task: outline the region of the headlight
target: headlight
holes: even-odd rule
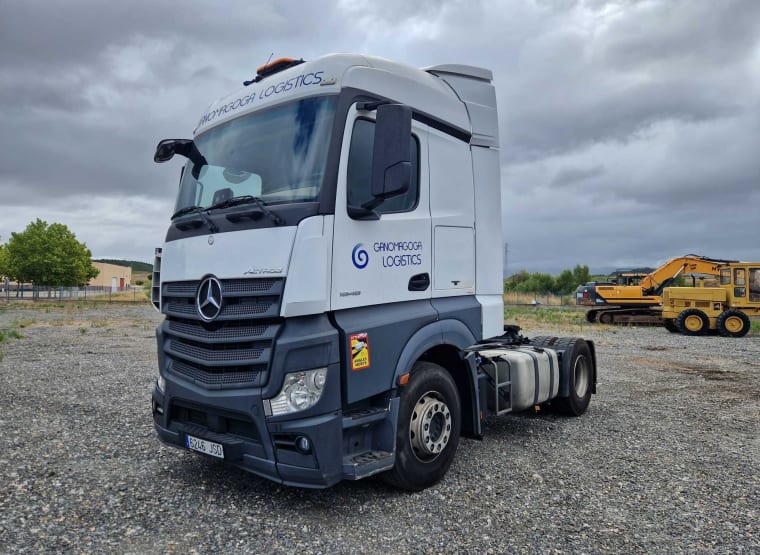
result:
[[[165,391],[165,381],[162,375],[159,373],[156,383],[158,390],[162,393],[166,392]]]
[[[272,416],[276,416],[305,410],[315,405],[321,397],[326,382],[327,368],[322,368],[286,374],[282,389],[277,396],[269,400]]]

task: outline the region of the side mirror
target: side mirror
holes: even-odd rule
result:
[[[192,142],[192,140],[170,139],[166,139],[159,142],[156,148],[156,151],[154,155],[154,162],[159,163],[165,162],[171,159],[176,154],[182,154],[186,155],[188,151],[188,147]]]
[[[371,193],[374,199],[371,203],[376,206],[386,199],[406,193],[410,185],[411,179],[411,131],[412,111],[409,106],[394,104],[383,104],[377,107],[372,163],[371,184]]]
[[[154,162],[159,163],[165,162],[169,160],[176,154],[182,155],[193,162],[192,174],[195,179],[199,179],[200,169],[207,164],[206,160],[197,148],[193,140],[185,139],[165,139],[158,143],[154,157]]]

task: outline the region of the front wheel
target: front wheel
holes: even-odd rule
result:
[[[398,488],[411,491],[420,491],[436,483],[443,477],[453,461],[459,438],[461,422],[461,406],[458,391],[450,374],[439,365],[428,362],[417,362],[411,372],[409,383],[401,389],[399,412],[396,437],[396,461],[394,467],[383,475],[386,482]]]
[[[687,309],[680,313],[676,320],[676,326],[681,333],[692,336],[700,336],[705,334],[709,328],[709,320],[706,314],[700,310],[696,309]]]

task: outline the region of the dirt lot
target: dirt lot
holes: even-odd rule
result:
[[[586,415],[572,420],[544,412],[489,420],[484,441],[463,440],[449,474],[439,485],[415,495],[392,491],[378,479],[342,484],[323,492],[285,488],[198,455],[160,446],[153,432],[149,401],[156,370],[154,328],[161,319],[149,306],[33,307],[0,303],[0,541],[0,552],[72,552],[431,553],[604,553],[758,553],[760,547],[760,338],[681,337],[660,328],[583,328],[583,335],[596,340],[601,384]],[[543,329],[525,329],[526,335],[577,335],[579,330],[543,323]]]

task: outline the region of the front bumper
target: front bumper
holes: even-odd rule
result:
[[[186,386],[174,381],[168,381],[165,394],[154,388],[152,396],[152,408],[154,423],[159,439],[166,445],[186,449],[186,436],[189,435],[224,445],[225,462],[281,484],[309,488],[326,488],[342,480],[342,415],[340,411],[325,414],[297,416],[285,421],[267,418],[264,414],[260,391],[254,390],[210,392],[197,390],[191,385]],[[299,449],[296,440],[302,436],[309,440],[310,448],[306,453]],[[209,402],[218,397],[219,403]]]

